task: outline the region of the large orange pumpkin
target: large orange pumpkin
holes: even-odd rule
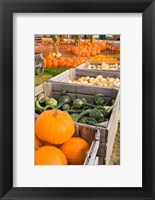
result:
[[[63,144],[59,147],[60,149],[65,155],[67,159],[69,164],[72,165],[82,165],[84,162],[89,150],[89,146],[87,142],[81,138],[73,137],[72,138]]]
[[[35,156],[35,165],[67,165],[67,160],[63,152],[59,149],[55,147],[51,146],[46,146],[42,147],[37,150],[36,149]]]
[[[65,142],[71,138],[74,133],[75,129],[73,120],[71,116],[67,113],[63,111],[57,110],[50,110],[43,112],[36,120],[36,127],[35,125],[36,133],[37,137],[42,140],[53,144],[61,144]]]

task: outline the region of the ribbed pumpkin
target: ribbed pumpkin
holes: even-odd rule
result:
[[[37,149],[41,147],[42,145],[43,147],[43,143],[35,134],[35,148]]]
[[[67,161],[66,157],[63,152],[59,149],[55,147],[51,146],[45,146],[43,147],[42,147],[37,150],[36,149],[35,156],[35,165],[67,165]]]
[[[72,117],[66,112],[58,110],[50,110],[43,112],[36,120],[36,127],[35,125],[36,130],[36,134],[38,138],[46,142],[48,142],[54,144],[61,144],[65,142],[71,138],[74,133],[75,129],[74,123]]]
[[[59,147],[60,149],[65,155],[67,159],[69,164],[72,165],[82,165],[84,162],[89,150],[89,146],[87,142],[81,138],[73,137]]]

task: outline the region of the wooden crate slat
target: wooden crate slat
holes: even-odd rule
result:
[[[43,84],[40,85],[36,87],[35,88],[35,96],[39,95],[39,94],[44,92]]]
[[[118,72],[114,70],[99,70],[83,69],[78,69],[77,67],[76,72],[76,78],[78,78],[84,76],[88,76],[95,77],[99,75],[103,75],[101,76],[105,78],[107,77],[120,78],[120,74],[119,70]]]
[[[88,155],[89,159],[88,163],[86,164],[89,165],[94,165],[95,160],[96,156],[99,146],[99,141],[94,141],[92,144],[92,148],[90,150],[90,154]]]
[[[96,156],[95,160],[94,165],[99,165],[99,157]]]
[[[107,141],[108,133],[107,129],[100,129],[100,142],[102,143],[106,143]]]
[[[118,124],[119,115],[119,111],[120,97],[120,92],[119,90],[117,97],[115,101],[114,107],[112,111],[110,119],[109,118],[109,123],[107,129],[109,130],[112,129],[110,128],[114,126],[112,125],[116,122]],[[108,134],[108,137],[110,137],[110,134]]]
[[[113,88],[96,87],[91,87],[87,85],[74,84],[66,83],[55,82],[51,82],[52,86],[52,90],[55,91],[60,91],[65,89],[66,90],[70,93],[79,94],[93,95],[99,93],[103,94],[106,97],[116,97],[116,96],[118,92],[118,90]]]
[[[45,82],[43,86],[44,92],[45,97],[52,97],[52,84],[49,82]]]
[[[105,165],[105,158],[101,157],[99,157],[99,161],[98,164],[101,165]]]
[[[47,81],[53,81],[60,82],[64,80],[67,80],[65,79],[70,77],[70,70],[67,70],[65,71],[54,77],[53,77]]]
[[[107,146],[106,148],[106,143],[100,143],[99,146],[97,153],[97,157],[98,156],[105,158],[106,154],[106,150]]]
[[[93,151],[90,158],[88,165],[94,165],[95,160],[99,146],[99,144],[100,144],[98,140],[97,142],[96,140],[95,145],[93,149]]]
[[[91,155],[93,151],[95,145],[95,141],[93,141],[91,145],[87,156],[84,162],[84,165],[88,165]]]
[[[81,97],[85,98],[90,102],[92,102],[93,98],[93,96],[88,94],[89,95],[85,94],[73,93],[69,93],[68,91],[67,95],[71,98],[72,101],[77,98],[83,98]],[[60,92],[56,91],[53,91],[52,95],[54,99],[55,97],[56,99],[60,96]],[[105,97],[105,99],[109,99],[109,97]]]

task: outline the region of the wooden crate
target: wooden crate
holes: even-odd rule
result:
[[[94,95],[98,93],[104,94],[105,98],[114,97],[116,100],[109,120],[105,122],[98,124],[96,127],[94,126],[84,124],[76,123],[74,124],[81,126],[86,129],[90,129],[90,128],[94,130],[98,129],[99,131],[97,135],[96,136],[96,141],[99,141],[92,144],[94,146],[93,151],[97,151],[96,156],[99,158],[94,158],[94,154],[93,154],[93,158],[97,160],[95,161],[94,162],[91,156],[92,154],[88,155],[90,161],[89,163],[96,162],[94,163],[103,164],[109,164],[110,158],[115,137],[118,125],[119,115],[120,94],[120,91],[115,89],[101,88],[88,87],[88,88],[84,86],[76,87],[70,87],[62,84],[56,83],[49,81],[46,82],[40,85],[35,88],[35,96],[41,94],[44,96],[52,97],[57,99],[60,94],[61,90],[66,89],[68,94],[71,98],[73,100],[76,98],[80,98],[84,97],[85,98],[89,101],[91,101]],[[84,163],[88,165],[88,160]]]
[[[112,71],[112,76],[114,76],[113,71],[116,75],[116,79],[117,77],[120,78],[120,70],[105,70],[89,69],[85,68],[89,65],[93,65],[97,66],[98,65],[102,65],[103,62],[86,62],[82,64],[78,66],[77,65],[76,72],[76,73],[81,75],[82,76],[87,73],[88,75],[89,76],[93,76],[91,75],[97,72],[99,72],[99,76],[101,72],[104,72],[105,74],[108,73],[108,76]],[[119,63],[105,63],[108,64],[121,64]]]
[[[83,76],[97,77],[95,76],[100,75],[101,75],[105,78],[107,77],[120,78],[120,74],[115,72],[104,72],[99,70],[95,70],[95,73],[94,73],[90,70],[88,73],[87,70],[83,70],[82,72],[76,69],[71,68],[60,74],[48,80],[50,83],[50,81],[54,84],[59,84],[59,85],[71,88],[73,87],[74,89],[75,87],[77,88],[81,87],[86,91],[89,91],[89,88],[95,88],[95,90],[99,88],[102,90],[102,88],[112,89],[111,88],[113,87],[95,86],[84,84],[71,83],[67,82],[70,80],[75,80]],[[119,89],[119,87],[115,87],[115,89]],[[85,92],[87,93],[89,92]]]

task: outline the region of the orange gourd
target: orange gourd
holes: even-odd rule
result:
[[[42,147],[37,150],[36,149],[35,156],[35,165],[67,165],[67,161],[66,157],[63,152],[59,149],[55,147],[51,146],[45,146],[43,147]]]
[[[72,165],[82,165],[84,162],[86,157],[89,150],[89,145],[86,141],[81,138],[72,137],[72,138],[63,144],[59,147],[60,149],[65,155],[67,159],[69,164]]]
[[[58,110],[46,110],[48,111],[44,111],[36,120],[36,126],[35,124],[36,133],[37,137],[42,140],[53,144],[61,144],[65,142],[71,138],[74,133],[75,129],[73,120],[71,116],[66,112]]]

